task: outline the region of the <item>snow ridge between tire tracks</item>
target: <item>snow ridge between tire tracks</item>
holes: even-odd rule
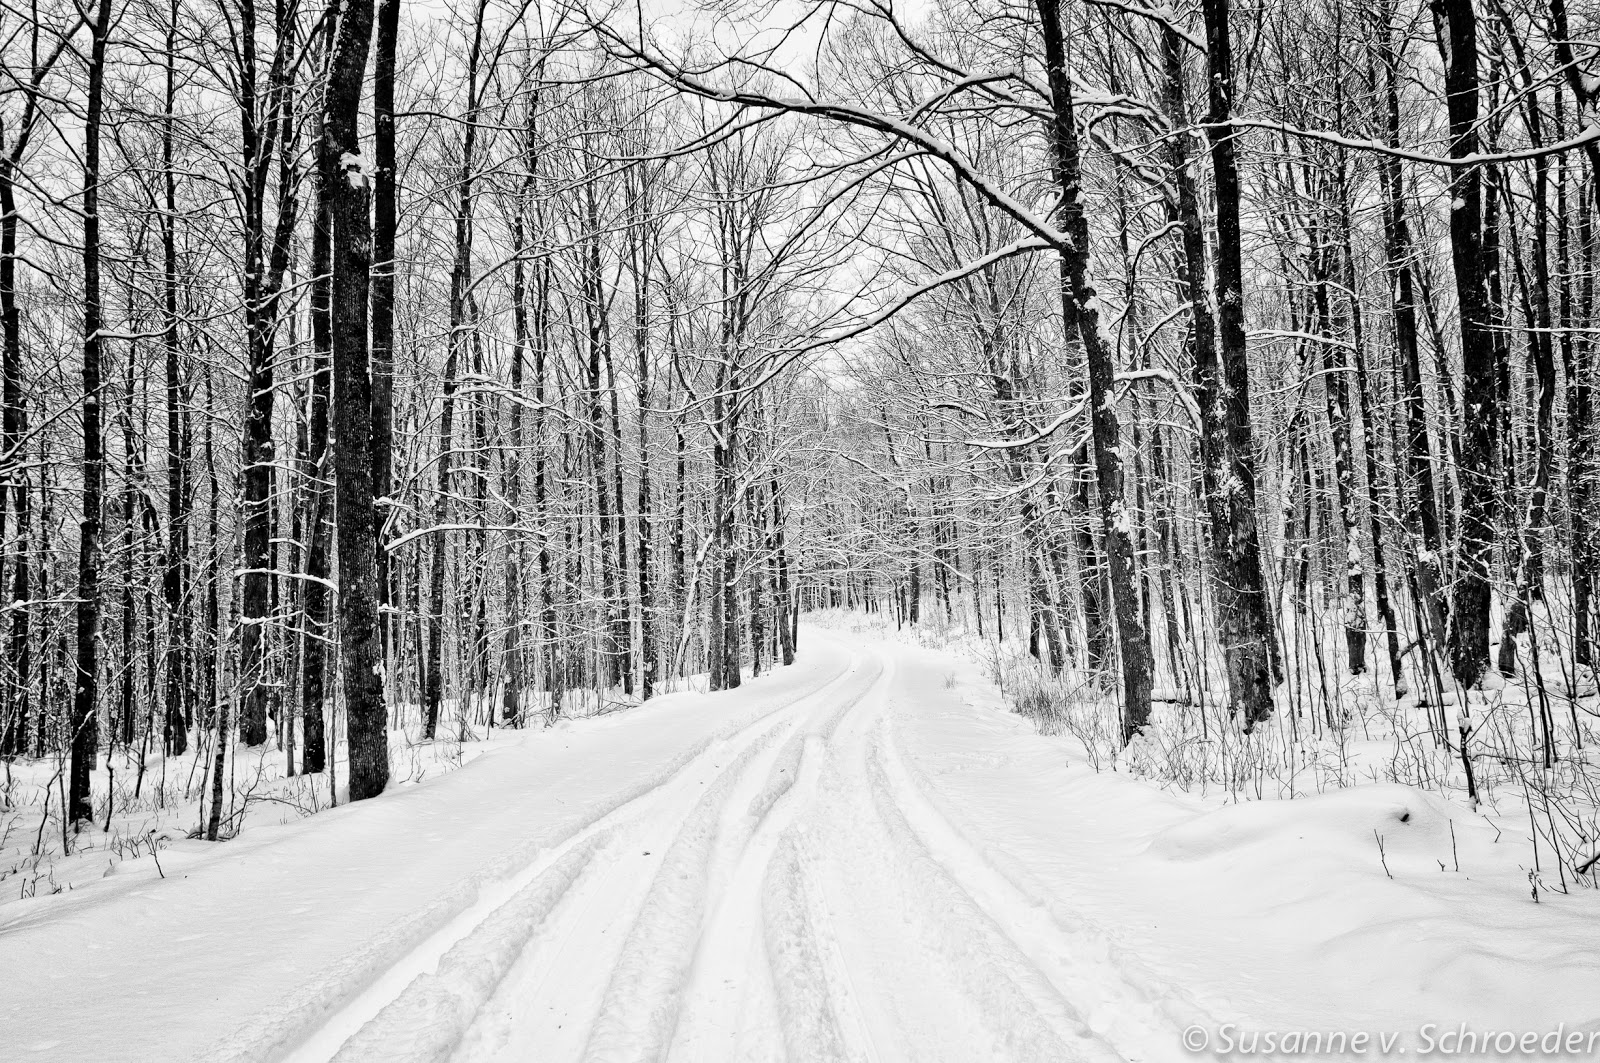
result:
[[[776,995],[785,1044],[790,1059],[804,1059],[809,1063],[877,1063],[880,1056],[852,974],[833,931],[835,922],[820,891],[814,887],[815,873],[806,841],[807,827],[798,817],[815,802],[820,781],[812,779],[806,809],[796,809],[793,821],[786,825],[776,845],[761,884],[763,937]],[[816,743],[807,747],[811,768],[820,777],[825,756],[838,753],[836,736],[845,717],[869,698],[884,699],[891,682],[894,668],[880,656],[877,674],[863,692],[843,703],[804,737]]]
[[[666,1059],[671,1049],[686,998],[694,987],[700,944],[716,910],[728,902],[728,889],[712,903],[710,872],[714,859],[735,869],[730,888],[738,888],[738,866],[779,812],[788,811],[802,767],[807,763],[807,750],[830,735],[846,714],[880,687],[886,675],[881,665],[860,693],[844,698],[819,721],[785,719],[743,748],[702,797],[680,829],[659,868],[612,977],[583,1058],[594,1063]],[[728,803],[751,763],[787,730],[788,734],[769,768],[765,786],[752,797],[743,817],[749,827],[725,837],[721,829]],[[805,697],[794,699],[762,717],[763,723],[810,700],[827,708],[827,698],[861,677],[855,673],[864,658],[852,653],[852,663],[837,679]]]
[[[742,748],[706,790],[679,829],[656,872],[609,981],[583,1055],[585,1063],[612,1063],[664,1059],[669,1046],[677,1011],[689,974],[702,924],[712,854],[721,813],[744,768],[793,724],[783,720]]]

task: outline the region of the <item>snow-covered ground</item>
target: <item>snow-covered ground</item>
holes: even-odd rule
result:
[[[1457,1029],[1544,1035],[1600,1030],[1600,894],[1530,894],[1528,837],[1412,787],[1373,784],[1292,801],[1230,803],[1228,796],[1179,794],[1084,762],[1073,739],[1043,736],[1007,708],[974,662],[940,652],[806,626],[798,663],[728,694],[672,694],[640,708],[518,735],[450,773],[291,824],[254,826],[229,843],[185,853],[160,876],[119,875],[0,908],[0,1043],[8,1060],[733,1060],[1179,1060],[1267,1034],[1297,1037],[1288,1054],[1318,1058],[1303,1035],[1371,1038],[1354,1056],[1423,1052]]]
[[[65,780],[60,757],[0,763],[0,913],[8,903],[73,891],[109,877],[160,878],[173,868],[184,868],[216,847],[202,839],[208,823],[213,752],[208,733],[181,755],[164,756],[160,749],[116,748],[109,760],[97,756],[90,783],[95,806],[94,822],[63,838],[61,813]],[[298,821],[347,800],[347,756],[341,727],[331,785],[329,774],[285,776],[285,755],[270,732],[267,744],[253,748],[237,743],[225,760],[223,808],[218,833],[223,838]],[[517,735],[496,730],[485,734],[442,734],[437,741],[421,741],[414,729],[392,729],[389,739],[393,788],[416,785],[456,768]]]

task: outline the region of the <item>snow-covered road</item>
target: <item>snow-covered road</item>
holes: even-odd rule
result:
[[[1085,998],[1039,910],[1015,898],[921,794],[897,751],[889,704],[898,679],[893,651],[812,631],[800,663],[730,695],[675,695],[638,710],[531,735],[447,777],[282,829],[261,829],[158,881],[90,888],[8,911],[0,923],[0,953],[11,962],[34,956],[37,972],[0,1005],[0,1039],[25,1059],[553,1060],[1107,1060],[1146,1053],[1118,1038],[1148,1039],[1147,1018],[1121,1008],[1116,1023],[1085,1019],[1117,991],[1102,979]]]
[[[0,909],[0,1042],[7,1060],[497,1061],[951,1061],[1182,1060],[1188,1023],[1414,1030],[1420,1021],[1465,1018],[1592,1025],[1600,982],[1600,923],[1591,897],[1534,906],[1490,876],[1501,838],[1419,791],[1384,786],[1298,801],[1236,805],[1173,794],[1069,762],[1065,746],[1004,711],[970,661],[807,627],[798,664],[721,695],[673,694],[631,711],[522,734],[456,772],[285,827],[263,827],[143,878],[127,878]],[[1367,853],[1374,822],[1389,840],[1387,867]],[[1475,875],[1441,874],[1455,844]]]
[[[881,646],[853,652],[836,645],[803,686],[759,701],[759,709],[655,784],[549,851],[336,1014],[289,1058],[302,1063],[423,1059],[481,1063],[653,1060],[1115,1060],[1115,1046],[1086,1024],[1066,980],[1039,958],[1059,953],[1040,925],[1001,891],[976,888],[982,865],[911,784],[894,748],[888,708],[896,664]]]

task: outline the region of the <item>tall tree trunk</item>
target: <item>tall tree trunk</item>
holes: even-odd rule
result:
[[[1516,264],[1522,308],[1528,333],[1527,342],[1537,388],[1536,409],[1533,428],[1533,476],[1519,538],[1515,570],[1515,595],[1507,610],[1496,665],[1504,675],[1515,672],[1517,636],[1529,630],[1531,602],[1543,599],[1549,492],[1554,461],[1555,356],[1550,288],[1548,223],[1549,159],[1541,156],[1533,160],[1533,176],[1529,209],[1532,228],[1531,273],[1525,266],[1517,235],[1515,204],[1507,200],[1512,245],[1512,260]],[[1524,48],[1508,18],[1496,3],[1507,41],[1514,53],[1521,78],[1522,111],[1531,148],[1542,149],[1545,140],[1538,91]]]
[[[550,264],[547,260],[540,263],[537,269],[533,338],[534,348],[534,504],[538,527],[538,566],[541,645],[548,696],[547,719],[553,722],[560,712],[563,688],[564,669],[558,636],[555,566],[552,559],[548,505],[548,478],[545,424],[546,386],[550,328]]]
[[[1571,529],[1570,554],[1573,577],[1575,622],[1574,637],[1576,661],[1593,667],[1598,659],[1591,617],[1596,565],[1600,565],[1600,544],[1597,539],[1594,399],[1596,342],[1591,334],[1574,335],[1569,329],[1574,320],[1593,320],[1595,284],[1594,275],[1595,216],[1600,212],[1600,201],[1579,182],[1572,195],[1579,203],[1576,237],[1580,255],[1562,254],[1562,298],[1563,360],[1566,370],[1567,412],[1568,421],[1566,478]],[[1571,276],[1581,255],[1583,284],[1578,298],[1573,300]],[[1567,213],[1560,210],[1564,232]]]
[[[509,428],[510,446],[502,456],[509,527],[519,527],[521,518],[522,464],[525,442],[523,411],[526,355],[529,344],[528,295],[529,212],[535,185],[536,144],[533,131],[538,95],[535,91],[529,103],[524,131],[523,162],[525,169],[512,210],[511,224],[512,256],[511,301],[513,341],[511,351]],[[508,543],[505,591],[507,620],[503,660],[505,688],[502,698],[502,720],[509,726],[520,726],[522,719],[521,695],[525,684],[522,584],[526,567],[526,541],[520,530],[509,533],[515,538]],[[538,500],[536,518],[543,520],[542,499]],[[543,447],[543,440],[535,439],[535,447]]]
[[[1151,662],[1149,638],[1140,609],[1132,544],[1132,514],[1126,503],[1119,417],[1115,408],[1115,356],[1101,337],[1097,295],[1088,271],[1089,230],[1082,204],[1080,160],[1070,81],[1066,65],[1065,39],[1057,0],[1035,0],[1041,20],[1052,109],[1050,139],[1060,198],[1059,213],[1072,250],[1060,253],[1061,292],[1065,325],[1070,336],[1074,326],[1085,351],[1088,373],[1088,397],[1103,549],[1107,564],[1122,663],[1124,743],[1131,740],[1150,720]]]
[[[396,240],[398,224],[398,183],[395,118],[395,72],[401,0],[382,0],[377,4],[373,88],[374,109],[373,268],[371,283],[371,354],[372,420],[371,441],[372,489],[378,505],[375,567],[385,674],[395,656],[392,583],[387,545],[394,505],[392,498],[394,316],[396,284]]]
[[[306,584],[302,601],[306,648],[301,661],[301,706],[303,737],[302,772],[319,773],[327,768],[326,733],[330,633],[330,485],[332,470],[328,458],[329,404],[332,385],[333,329],[331,317],[333,292],[332,261],[334,182],[340,178],[335,159],[325,147],[327,115],[320,116],[320,144],[314,169],[315,209],[312,218],[310,280],[311,381],[305,475],[308,479],[306,525],[308,537]],[[332,52],[337,26],[330,20],[326,32],[327,48]]]
[[[782,661],[785,666],[793,664],[796,650],[793,630],[789,618],[795,607],[792,597],[789,559],[786,546],[785,519],[778,476],[775,468],[770,481],[769,491],[773,543],[776,559],[776,605],[775,612],[778,619],[778,634]]]
[[[191,630],[189,595],[189,559],[190,453],[182,421],[184,400],[178,308],[177,241],[177,206],[175,160],[176,59],[179,11],[177,0],[169,0],[166,32],[164,102],[165,108],[162,127],[163,201],[165,209],[160,221],[163,259],[163,340],[165,387],[168,533],[163,585],[167,619],[164,749],[170,755],[182,755],[187,749],[188,725],[192,722],[194,690],[189,670]]]
[[[208,492],[206,563],[205,568],[206,599],[204,617],[205,647],[192,658],[202,669],[203,704],[207,707],[207,723],[216,723],[221,744],[227,745],[227,724],[212,720],[212,714],[220,713],[222,701],[220,586],[221,551],[219,478],[216,469],[213,418],[202,417],[203,431],[202,445]],[[204,370],[204,408],[213,409],[214,393],[211,369]]]
[[[1169,162],[1174,173],[1177,215],[1185,249],[1184,281],[1191,307],[1195,398],[1203,419],[1200,437],[1200,478],[1208,515],[1212,590],[1217,609],[1231,710],[1249,730],[1272,713],[1278,654],[1262,570],[1256,511],[1256,475],[1249,409],[1249,378],[1244,336],[1239,185],[1230,120],[1233,80],[1228,0],[1206,0],[1204,5],[1209,79],[1208,138],[1214,174],[1217,244],[1214,271],[1215,318],[1202,288],[1206,270],[1204,235],[1186,141],[1180,135],[1169,139]],[[1180,128],[1189,123],[1177,35],[1169,30],[1165,37],[1169,113]]]
[[[70,767],[66,819],[76,825],[93,817],[90,780],[97,743],[98,673],[98,629],[100,617],[100,541],[104,462],[101,416],[103,324],[100,284],[100,145],[107,43],[111,25],[111,0],[99,0],[91,28],[83,156],[83,266],[84,272],[82,398],[82,507],[79,525],[76,621],[76,668],[70,722]]]
[[[1359,500],[1353,446],[1353,413],[1350,400],[1350,368],[1345,359],[1345,349],[1355,353],[1358,328],[1354,320],[1355,310],[1342,315],[1337,308],[1348,304],[1335,300],[1332,289],[1336,276],[1343,277],[1341,248],[1347,249],[1352,239],[1341,210],[1337,229],[1330,225],[1318,226],[1325,246],[1312,251],[1322,259],[1316,271],[1317,283],[1316,298],[1322,329],[1331,342],[1321,344],[1325,404],[1333,446],[1335,487],[1344,547],[1345,598],[1344,623],[1348,669],[1353,676],[1366,673],[1367,627],[1365,569],[1360,539]],[[1339,151],[1332,180],[1336,203],[1345,200],[1346,162]],[[1335,93],[1342,101],[1342,91],[1336,87]]]
[[[331,313],[334,413],[333,456],[339,576],[339,648],[349,747],[349,796],[352,801],[380,795],[387,783],[389,772],[376,576],[376,517],[371,474],[372,389],[369,373],[368,304],[371,265],[370,178],[361,161],[358,121],[363,79],[373,26],[373,0],[343,0],[325,100],[325,153],[340,164],[332,186],[332,302]]]
[[[608,323],[604,333],[603,348],[610,421],[609,428],[613,458],[611,470],[615,510],[612,541],[612,550],[616,565],[616,608],[613,619],[612,643],[615,647],[624,694],[634,694],[634,673],[632,647],[632,607],[629,583],[629,558],[624,480],[624,445],[619,406],[619,396],[616,378],[612,334]]]
[[[241,459],[242,494],[239,503],[243,533],[242,621],[240,635],[240,677],[244,685],[239,720],[241,740],[253,747],[266,742],[268,703],[272,687],[267,671],[267,635],[269,622],[271,514],[274,454],[273,435],[274,376],[272,335],[264,320],[265,224],[265,171],[262,159],[270,157],[270,145],[261,128],[256,79],[257,24],[254,0],[240,0],[238,34],[239,56],[237,103],[241,118],[243,186],[243,300],[247,353],[245,412]]]
[[[1196,400],[1206,420],[1201,439],[1203,476],[1211,520],[1213,565],[1232,710],[1243,720],[1247,731],[1270,714],[1278,663],[1276,640],[1262,570],[1256,510],[1256,478],[1251,423],[1250,384],[1246,350],[1240,216],[1240,192],[1231,119],[1233,84],[1229,0],[1204,0],[1209,74],[1209,112],[1207,130],[1215,184],[1216,250],[1213,273],[1217,319],[1215,354],[1198,361]]]
[[[122,504],[122,537],[120,547],[124,569],[121,603],[121,651],[118,717],[112,729],[112,746],[120,742],[125,749],[130,749],[134,741],[136,706],[137,671],[134,648],[138,621],[134,588],[139,576],[134,526],[139,515],[138,501],[143,475],[139,440],[136,435],[134,403],[136,391],[134,368],[138,357],[138,343],[129,340],[127,358],[124,363],[121,414],[124,448]],[[134,320],[131,297],[126,312],[128,320]]]
[[[1355,376],[1355,392],[1365,439],[1364,471],[1367,496],[1368,528],[1373,554],[1373,588],[1378,617],[1383,626],[1391,677],[1397,697],[1406,693],[1399,632],[1390,590],[1382,514],[1390,511],[1388,490],[1380,473],[1379,456],[1387,431],[1381,431],[1374,412],[1363,313],[1356,295],[1358,280],[1351,248],[1353,241],[1348,239],[1343,242],[1343,282],[1349,294],[1352,329],[1352,359]],[[1341,195],[1341,215],[1345,232],[1351,231],[1349,197],[1347,188]]]
[[[430,574],[428,659],[426,664],[424,739],[436,737],[443,689],[443,645],[445,570],[450,535],[443,527],[449,522],[456,394],[463,348],[467,341],[473,224],[473,176],[478,116],[478,69],[482,45],[484,4],[481,0],[475,7],[472,42],[467,63],[468,82],[460,166],[457,170],[454,254],[450,285],[448,354],[444,373],[437,488],[434,506],[435,531]]]
[[[634,325],[636,356],[636,376],[637,432],[639,455],[636,520],[640,622],[640,672],[639,693],[641,700],[649,700],[654,694],[658,676],[658,653],[656,643],[656,622],[655,587],[649,418],[651,397],[650,341],[650,288],[653,248],[650,242],[651,204],[648,194],[649,173],[640,170],[634,176],[641,186],[636,192],[634,210],[636,222],[630,243],[630,258],[634,287]]]
[[[613,506],[619,500],[610,471],[610,435],[605,422],[605,366],[609,359],[608,338],[607,294],[601,259],[602,231],[595,188],[591,182],[582,190],[584,232],[581,243],[581,283],[585,331],[585,391],[583,406],[586,416],[587,451],[596,511],[596,563],[600,579],[601,609],[598,656],[601,675],[597,681],[602,689],[612,686],[625,672],[626,646],[618,641],[619,594],[626,593],[618,586],[619,576]]]
[[[1475,686],[1489,664],[1490,582],[1499,491],[1493,475],[1499,446],[1499,407],[1494,335],[1491,330],[1488,279],[1485,274],[1482,175],[1478,166],[1452,166],[1449,183],[1451,252],[1459,314],[1463,375],[1464,421],[1458,467],[1461,512],[1454,593],[1450,614],[1449,639],[1454,675],[1463,686]],[[1478,153],[1478,89],[1476,17],[1470,0],[1431,0],[1445,72],[1445,87],[1452,157],[1461,158]]]

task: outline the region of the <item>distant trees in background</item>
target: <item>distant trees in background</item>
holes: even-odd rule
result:
[[[1466,749],[1475,692],[1492,672],[1525,681],[1536,706],[1530,755],[1549,765],[1559,742],[1584,744],[1577,698],[1594,687],[1595,255],[1600,138],[1594,12],[1574,24],[1564,4],[1332,2],[1231,7],[1209,0],[1192,10],[1042,0],[1027,11],[967,1],[922,11],[802,4],[788,43],[823,35],[817,64],[786,63],[778,29],[722,54],[682,53],[671,36],[612,23],[611,50],[691,93],[821,123],[818,161],[852,171],[873,193],[862,227],[875,234],[873,265],[919,297],[854,347],[816,396],[829,491],[814,506],[807,601],[892,611],[900,623],[951,622],[992,638],[1022,637],[1046,670],[1074,675],[1119,701],[1124,742],[1149,720],[1152,698],[1184,705],[1220,697],[1245,730],[1284,707],[1330,713],[1348,675],[1370,675],[1383,699],[1412,698],[1444,748]]]

